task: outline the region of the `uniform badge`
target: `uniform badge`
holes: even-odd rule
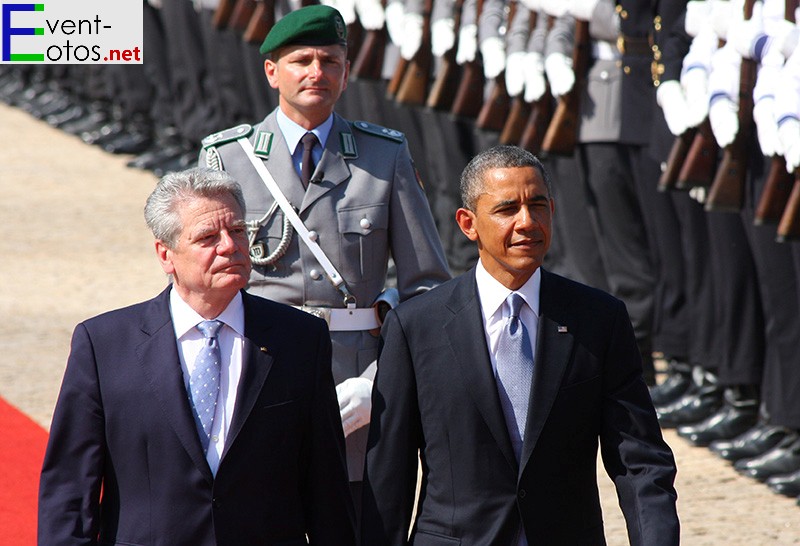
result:
[[[400,143],[404,141],[404,134],[401,132],[393,129],[387,128],[364,121],[353,121],[353,126],[362,131],[368,134],[381,137]]]
[[[341,150],[343,157],[348,158],[357,158],[358,154],[355,139],[351,133],[345,133],[340,133],[340,138]]]
[[[268,158],[271,151],[271,146],[273,139],[273,133],[265,131],[259,131],[255,137],[255,141],[253,146],[255,155],[264,158]]]
[[[238,126],[215,133],[206,137],[202,141],[202,147],[207,148],[218,145],[249,136],[252,131],[252,126],[247,124],[243,124]]]
[[[255,243],[250,246],[250,254],[251,258],[258,260],[265,258],[266,253],[264,244],[259,242],[260,243]]]

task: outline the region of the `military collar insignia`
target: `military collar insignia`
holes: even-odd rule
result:
[[[358,153],[355,139],[351,133],[339,132],[340,140],[340,146],[341,152],[343,157],[347,159],[353,159],[358,157]]]
[[[270,155],[273,138],[273,133],[265,131],[259,131],[256,135],[254,144],[253,146],[255,155],[267,159]]]
[[[354,127],[368,134],[388,139],[400,143],[404,141],[404,135],[402,132],[392,129],[387,128],[364,121],[356,121],[352,123]]]
[[[204,149],[216,146],[242,138],[248,137],[251,133],[253,129],[249,124],[243,124],[238,126],[215,133],[206,137],[202,141],[202,145]]]

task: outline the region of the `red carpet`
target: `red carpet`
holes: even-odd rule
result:
[[[0,546],[27,546],[36,544],[36,511],[39,476],[47,440],[47,432],[27,416],[0,397],[0,428],[4,433],[5,440],[0,451],[0,467],[2,474],[0,481],[0,537]]]

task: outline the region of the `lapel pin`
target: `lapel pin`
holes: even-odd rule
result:
[[[559,325],[558,324],[557,331],[559,333],[567,333],[568,331],[567,326]]]
[[[268,354],[268,350],[267,348],[262,346],[261,348],[260,346],[260,351],[263,353]]]

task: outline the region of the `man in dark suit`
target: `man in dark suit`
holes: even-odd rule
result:
[[[398,307],[387,316],[382,332],[383,343],[373,394],[373,412],[367,452],[362,542],[371,545],[588,545],[605,544],[597,484],[596,463],[598,440],[607,472],[616,485],[632,545],[678,545],[679,528],[673,483],[676,470],[671,451],[663,441],[642,373],[640,354],[624,304],[610,295],[543,270],[540,266],[549,246],[554,205],[546,173],[537,158],[517,147],[499,146],[476,156],[465,169],[461,181],[463,205],[455,215],[460,228],[478,247],[480,259],[475,269]],[[409,534],[420,455],[422,475],[415,520]]]
[[[243,292],[250,270],[242,191],[227,173],[195,169],[165,176],[148,199],[144,217],[154,234],[158,260],[174,282],[154,299],[87,320],[75,328],[70,355],[54,416],[40,482],[38,543],[42,546],[75,544],[178,545],[353,545],[353,516],[344,459],[344,441],[330,365],[331,346],[325,322],[304,312]]]

